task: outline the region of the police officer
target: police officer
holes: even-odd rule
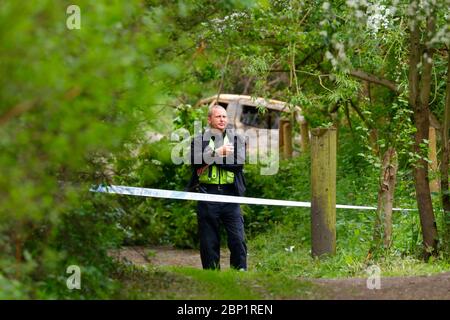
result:
[[[222,195],[242,196],[245,191],[245,182],[243,172],[243,167],[245,160],[245,141],[242,136],[238,135],[231,129],[227,129],[228,121],[226,109],[219,105],[212,105],[208,113],[208,123],[210,128],[201,135],[196,136],[191,143],[191,160],[193,173],[188,187],[189,191],[195,189],[203,193]],[[200,253],[203,269],[220,269],[220,224],[222,223],[227,233],[228,245],[230,252],[230,267],[240,270],[247,270],[247,249],[245,240],[244,223],[239,204],[233,203],[224,203],[199,201],[197,209],[198,230],[200,241]]]

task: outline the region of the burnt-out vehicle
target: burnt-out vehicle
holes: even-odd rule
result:
[[[285,102],[277,100],[260,98],[255,98],[247,95],[225,94],[220,94],[219,96],[215,95],[201,100],[195,105],[198,107],[208,107],[213,104],[218,104],[222,106],[226,109],[229,120],[229,127],[233,128],[245,134],[248,143],[247,145],[250,156],[254,156],[257,152],[260,156],[263,154],[268,154],[270,150],[279,150],[282,158],[290,157],[299,153],[303,146],[309,142],[309,135],[306,122],[302,115],[300,107],[296,106],[290,106]],[[294,132],[293,127],[294,121],[299,122],[299,127],[305,129]],[[305,138],[302,139],[302,133]]]

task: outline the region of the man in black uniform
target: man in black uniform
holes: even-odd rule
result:
[[[191,180],[188,187],[189,191],[195,189],[203,193],[223,195],[243,196],[245,189],[245,182],[243,172],[243,167],[245,160],[245,141],[242,136],[238,135],[232,130],[227,128],[228,120],[226,110],[218,105],[213,105],[208,111],[208,123],[210,128],[201,135],[196,136],[191,143],[191,161],[193,170]],[[200,252],[203,269],[220,269],[220,235],[219,228],[221,222],[227,231],[228,247],[230,251],[230,267],[240,270],[247,270],[247,249],[245,241],[244,223],[239,204],[233,203],[224,203],[199,201],[197,214],[200,243]]]

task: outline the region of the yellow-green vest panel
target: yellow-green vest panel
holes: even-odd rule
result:
[[[234,173],[230,171],[220,168],[216,165],[210,165],[207,170],[202,173],[199,178],[200,183],[209,184],[230,184],[234,183]],[[213,150],[215,150],[214,140],[210,139],[209,143],[209,147]],[[229,141],[227,136],[225,134],[224,143],[226,145]]]

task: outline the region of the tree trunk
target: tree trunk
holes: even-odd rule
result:
[[[383,237],[383,243],[385,248],[389,248],[392,242],[392,213],[397,170],[398,166],[397,154],[394,148],[389,148],[384,154],[380,180],[380,186],[378,194],[378,202],[374,238],[374,250],[378,246],[382,235]]]
[[[447,77],[446,94],[444,118],[442,129],[442,144],[441,177],[441,187],[442,203],[444,211],[444,219],[445,235],[444,237],[446,253],[450,256],[450,205],[449,182],[448,172],[449,168],[449,136],[450,114],[450,51],[448,54],[448,64]]]
[[[428,140],[429,128],[429,98],[431,86],[431,80],[432,62],[431,62],[433,51],[428,49],[426,52],[428,56],[422,61],[423,67],[422,77],[420,79],[418,66],[421,61],[420,36],[420,32],[419,25],[415,22],[412,28],[410,42],[411,46],[410,50],[409,73],[409,100],[414,112],[414,119],[416,128],[414,148],[414,152],[420,155],[421,157],[414,166],[414,172],[416,195],[419,210],[424,246],[424,257],[427,261],[431,254],[437,254],[438,234],[433,210],[428,177],[428,164],[423,158],[425,156],[421,150],[421,144]],[[434,19],[430,16],[427,20],[427,33],[431,33],[434,28]]]
[[[428,158],[431,162],[429,164],[429,173],[431,174],[429,183],[430,185],[430,191],[435,193],[439,192],[439,184],[438,171],[437,152],[437,148],[436,129],[430,125],[429,130],[429,149]]]

